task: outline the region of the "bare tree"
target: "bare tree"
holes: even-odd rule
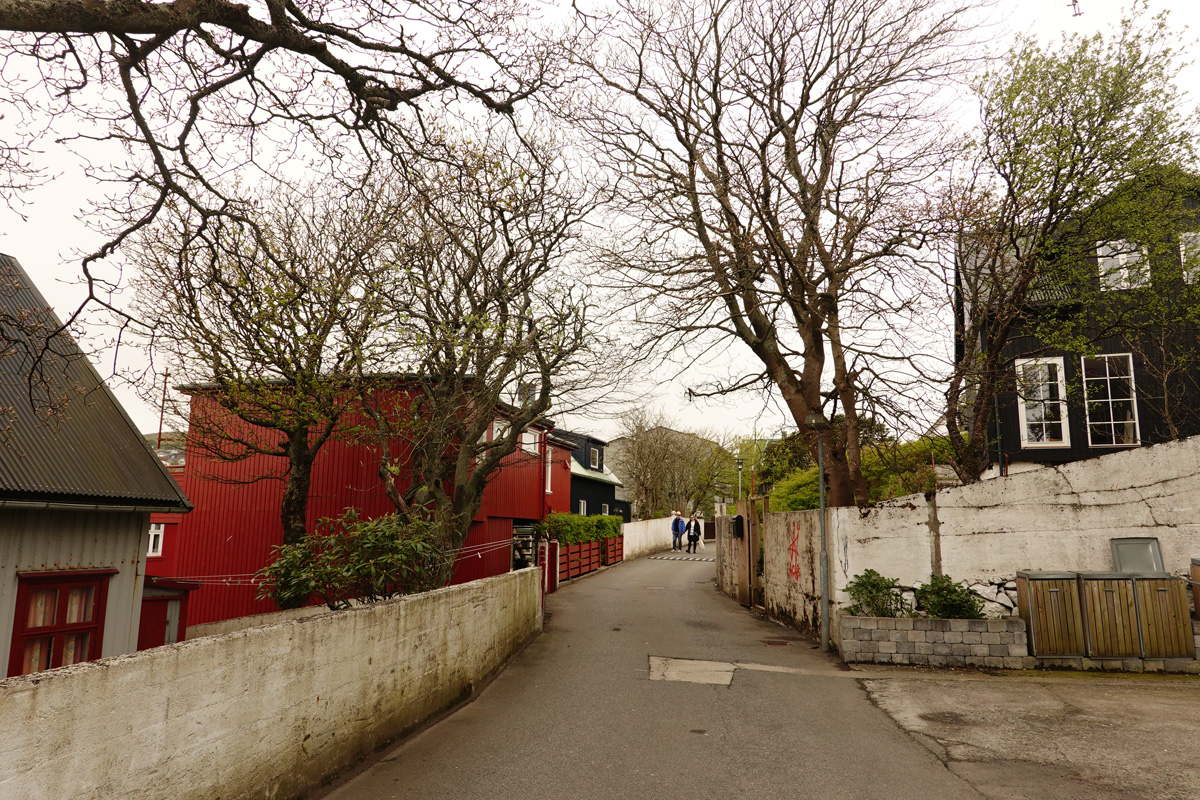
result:
[[[1095,243],[1112,237],[1156,241],[1169,231],[1178,215],[1177,202],[1165,200],[1163,181],[1193,163],[1194,115],[1189,121],[1183,113],[1182,96],[1173,84],[1179,58],[1168,44],[1175,40],[1164,14],[1146,23],[1139,12],[1110,35],[1068,36],[1056,48],[1026,38],[1016,44],[1003,63],[983,75],[977,85],[982,112],[975,160],[946,191],[944,217],[952,222],[944,241],[949,256],[947,283],[955,288],[956,357],[947,382],[946,413],[955,470],[963,482],[977,481],[987,465],[992,438],[987,434],[997,394],[1016,385],[1007,347],[1015,334],[1034,333],[1031,324],[1043,309],[1059,306],[1055,314],[1040,314],[1049,323],[1066,301],[1095,312]],[[1120,323],[1110,316],[1109,333]],[[1093,324],[1090,336],[1105,335]],[[1076,326],[1082,344],[1088,335]]]
[[[641,320],[664,351],[738,343],[749,349],[753,362],[737,361],[734,379],[696,391],[697,395],[763,386],[778,392],[815,455],[817,437],[804,424],[809,412],[844,416],[844,426],[823,434],[832,505],[867,503],[868,492],[861,468],[859,419],[864,412],[883,414],[912,387],[912,371],[895,370],[909,355],[902,322],[919,311],[912,283],[928,273],[917,263],[928,229],[921,189],[945,160],[944,132],[930,119],[938,113],[937,92],[962,66],[961,35],[969,3],[934,0],[691,0],[680,5],[622,2],[611,16],[584,19],[573,55],[597,89],[586,102],[564,97],[568,116],[589,133],[607,167],[621,176],[614,228],[625,222],[630,246],[611,252],[609,278],[637,300]]]
[[[0,31],[5,31],[3,105],[38,110],[33,123],[20,128],[25,138],[0,145],[0,183],[12,183],[6,201],[23,188],[43,134],[72,146],[95,144],[88,173],[115,192],[87,211],[88,222],[106,235],[106,242],[81,260],[88,295],[66,324],[95,305],[125,313],[110,297],[117,276],[99,265],[131,236],[173,206],[205,220],[223,217],[257,235],[257,218],[245,212],[243,188],[257,184],[260,175],[339,174],[343,161],[384,149],[400,159],[439,149],[443,128],[427,126],[422,110],[438,102],[507,116],[547,80],[545,51],[513,35],[531,25],[519,0],[427,2],[287,2],[283,0],[179,0],[173,3],[132,0],[0,0]]]
[[[688,514],[695,512],[712,515],[715,500],[730,495],[730,478],[735,460],[727,446],[732,440],[710,431],[697,432],[674,430],[671,419],[661,412],[642,409],[630,411],[622,418],[620,436],[608,444],[608,465],[633,495],[632,512],[641,519],[663,517],[675,510]]]
[[[189,444],[219,461],[237,461],[261,454],[278,458],[278,468],[252,478],[282,480],[281,518],[285,544],[299,541],[308,530],[306,513],[313,461],[324,444],[336,433],[355,396],[355,382],[373,355],[382,314],[382,283],[391,276],[389,243],[398,218],[385,193],[364,191],[343,197],[318,184],[301,187],[278,187],[240,214],[254,220],[255,230],[226,217],[207,218],[185,205],[172,207],[154,226],[143,229],[130,246],[141,268],[135,312],[150,326],[149,345],[165,375],[185,384],[185,391],[197,397],[187,419]]]
[[[374,423],[363,435],[378,445],[381,455],[380,473],[397,508],[406,512],[425,510],[433,516],[448,552],[458,551],[481,504],[484,489],[502,463],[539,457],[523,450],[529,426],[548,412],[570,413],[594,397],[596,389],[610,381],[598,367],[604,356],[587,294],[576,287],[563,270],[587,245],[581,238],[581,223],[593,204],[589,188],[571,177],[553,148],[525,146],[500,137],[465,148],[457,161],[425,165],[408,176],[411,194],[400,230],[396,267],[386,291],[388,307],[381,345],[391,368],[403,374],[404,391],[390,396],[373,391],[370,376],[364,375],[364,409]]]

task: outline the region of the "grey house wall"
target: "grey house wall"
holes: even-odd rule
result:
[[[0,508],[0,666],[6,674],[10,651],[19,571],[52,571],[86,569],[117,569],[109,580],[102,646],[102,658],[136,651],[148,538],[149,512]]]

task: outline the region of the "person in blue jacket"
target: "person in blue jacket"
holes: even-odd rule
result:
[[[686,525],[678,510],[673,512],[674,517],[671,524],[672,538],[672,551],[683,551],[682,537],[685,531]]]

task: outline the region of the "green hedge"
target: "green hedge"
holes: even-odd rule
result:
[[[607,516],[584,516],[562,513],[555,513],[547,516],[546,521],[538,526],[539,532],[563,545],[578,544],[606,539],[621,535],[622,517],[613,515]]]

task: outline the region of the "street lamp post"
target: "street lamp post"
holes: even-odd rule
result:
[[[742,475],[744,463],[744,458],[737,458],[736,462],[738,474],[738,500],[742,499]]]
[[[823,652],[829,650],[829,588],[826,521],[825,482],[823,459],[823,434],[830,427],[828,421],[817,411],[811,411],[806,415],[805,422],[807,427],[818,434],[818,473],[820,520],[820,546],[819,561],[820,583],[820,645]]]

